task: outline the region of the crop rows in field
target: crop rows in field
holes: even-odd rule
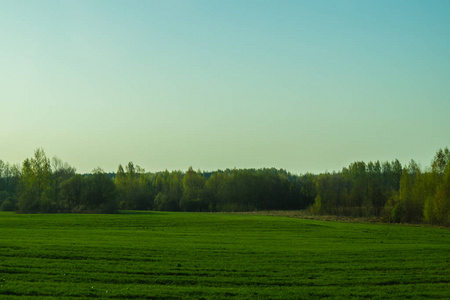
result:
[[[450,286],[450,239],[448,229],[395,226],[383,224],[357,224],[308,220],[271,216],[194,213],[145,213],[110,215],[22,215],[0,213],[0,297],[93,298],[155,299],[198,298],[250,298],[292,299],[329,297],[334,298],[448,298]]]

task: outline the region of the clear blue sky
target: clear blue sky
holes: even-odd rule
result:
[[[294,173],[319,172],[338,170],[356,160],[391,160],[397,158],[404,164],[413,158],[424,167],[429,165],[437,149],[450,145],[450,1],[360,1],[167,1],[58,1],[0,1],[0,160],[19,164],[41,146],[50,158],[55,155],[75,166],[79,172],[88,172],[98,166],[107,171],[116,171],[118,165],[132,161],[149,171],[195,168],[205,170],[270,167],[283,168]]]

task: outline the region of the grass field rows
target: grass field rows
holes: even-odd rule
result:
[[[330,222],[273,216],[196,213],[130,213],[113,215],[78,215],[74,214],[22,215],[11,213],[0,213],[0,297],[15,298],[88,298],[146,299],[223,298],[260,299],[363,298],[435,298],[450,299],[450,235],[448,229],[442,228],[403,226],[396,225]]]

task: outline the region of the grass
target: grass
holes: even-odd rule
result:
[[[420,227],[395,225],[331,222],[274,216],[196,213],[131,212],[115,215],[86,215],[68,214],[24,215],[2,212],[0,216],[0,298],[47,298],[186,299],[218,299],[222,298],[261,299],[305,299],[318,298],[346,299],[351,298],[382,299],[391,298],[424,299],[450,299],[450,231],[444,228]]]

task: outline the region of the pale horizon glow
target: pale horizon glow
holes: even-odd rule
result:
[[[91,172],[97,166],[111,173],[131,161],[149,171],[198,169],[208,171],[231,168],[282,168],[295,174],[340,170],[355,161],[391,161],[398,158],[403,165],[413,159],[423,167],[428,167],[438,148],[450,147],[450,1],[425,1],[219,1],[0,1],[0,160],[16,164],[33,155],[35,149],[43,147],[48,157],[57,156],[72,165],[81,173]]]

